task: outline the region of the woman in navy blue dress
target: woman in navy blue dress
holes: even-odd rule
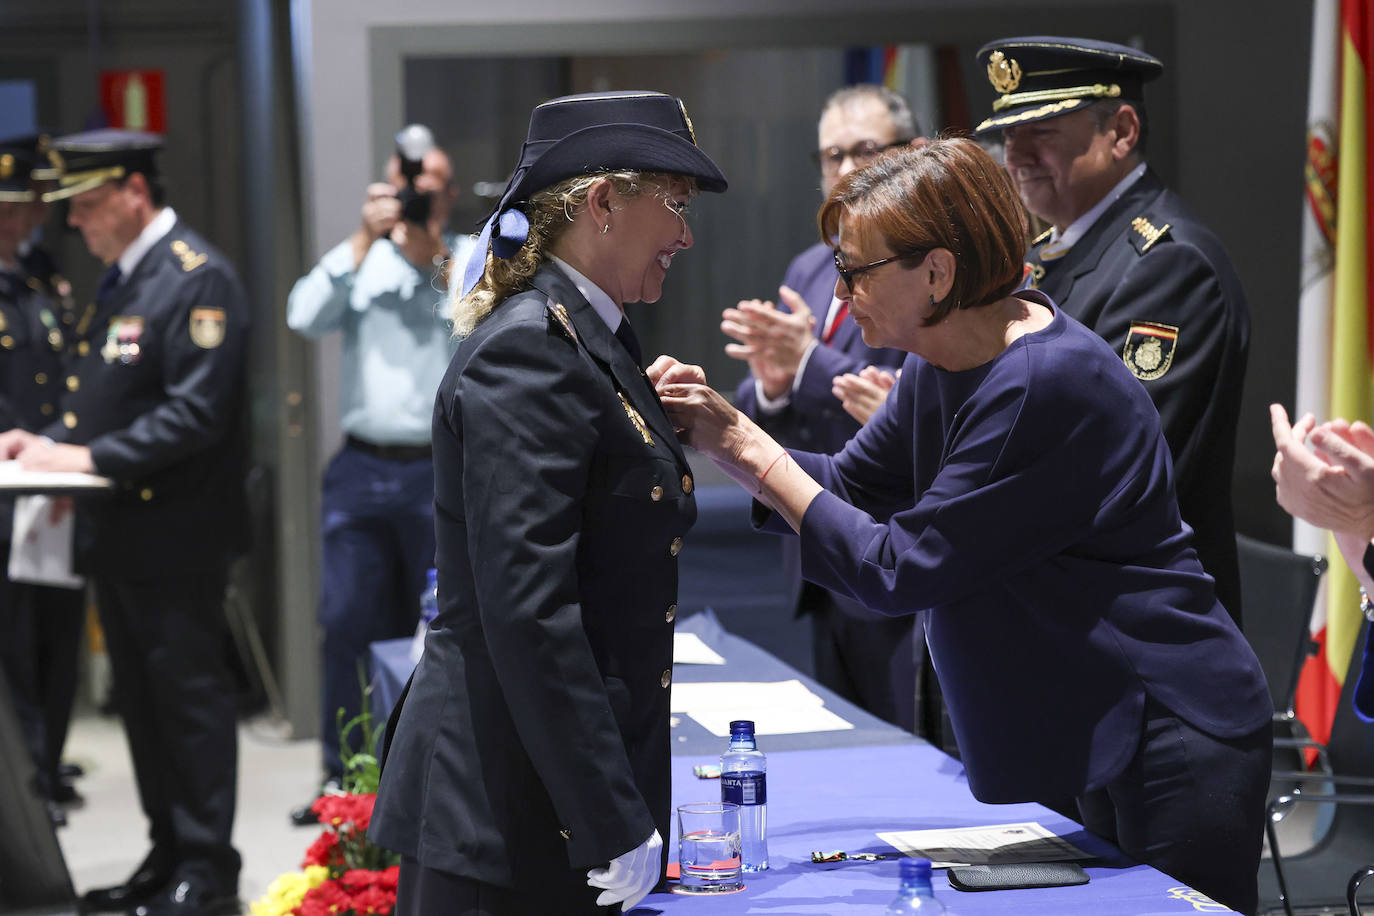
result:
[[[1027,232],[1025,212],[1004,171],[972,140],[952,139],[892,154],[837,185],[820,213],[821,237],[836,240],[837,289],[870,346],[900,347],[912,354],[887,402],[840,454],[829,456],[787,451],[705,385],[700,369],[662,360],[650,370],[685,443],[704,451],[758,498],[762,527],[800,534],[804,575],[887,615],[927,610],[926,634],[974,795],[993,804],[1076,797],[1085,825],[1140,859],[1244,913],[1254,913],[1271,740],[1269,695],[1257,659],[1215,596],[1178,513],[1169,456],[1154,405],[1115,352],[1038,291],[1019,289]]]

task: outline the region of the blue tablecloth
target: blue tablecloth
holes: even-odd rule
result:
[[[694,914],[717,916],[816,914],[820,916],[877,915],[896,893],[898,861],[811,864],[810,851],[893,852],[875,834],[881,832],[1036,821],[1095,858],[1083,863],[1092,880],[1086,885],[1064,888],[966,893],[951,889],[943,872],[936,872],[935,891],[953,916],[1014,913],[1035,916],[1175,916],[1229,911],[1154,869],[1133,863],[1073,822],[1037,804],[985,805],[971,797],[961,764],[925,742],[863,712],[750,643],[726,631],[709,611],[678,622],[678,631],[693,632],[726,659],[725,666],[675,665],[674,677],[677,682],[770,681],[801,679],[833,711],[856,726],[851,730],[760,737],[759,746],[768,756],[769,871],[748,876],[744,892],[705,899],[657,892],[630,912],[635,916]],[[674,715],[672,775],[674,805],[719,799],[719,782],[696,778],[692,766],[717,762],[726,742],[686,716]],[[406,639],[372,645],[377,713],[386,715],[411,671]],[[675,861],[677,837],[664,838]]]

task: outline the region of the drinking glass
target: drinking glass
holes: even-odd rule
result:
[[[680,893],[703,894],[732,892],[741,889],[741,843],[738,805],[726,802],[683,804],[677,808],[677,822],[679,839]]]

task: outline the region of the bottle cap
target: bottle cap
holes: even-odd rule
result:
[[[931,874],[932,864],[930,859],[922,858],[903,858],[899,864],[900,877],[904,879],[923,876],[929,878]]]
[[[733,720],[730,724],[731,736],[744,735],[751,737],[754,735],[755,725],[753,720]]]

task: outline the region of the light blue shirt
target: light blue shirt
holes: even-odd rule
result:
[[[297,281],[288,298],[287,323],[294,331],[315,339],[337,330],[342,333],[340,409],[343,432],[378,445],[421,445],[430,443],[433,403],[437,388],[457,346],[448,315],[448,293],[436,287],[435,270],[420,270],[408,262],[389,238],[374,242],[355,272],[350,239],[332,248],[308,274]],[[455,264],[465,264],[475,240],[470,237],[447,237]]]

